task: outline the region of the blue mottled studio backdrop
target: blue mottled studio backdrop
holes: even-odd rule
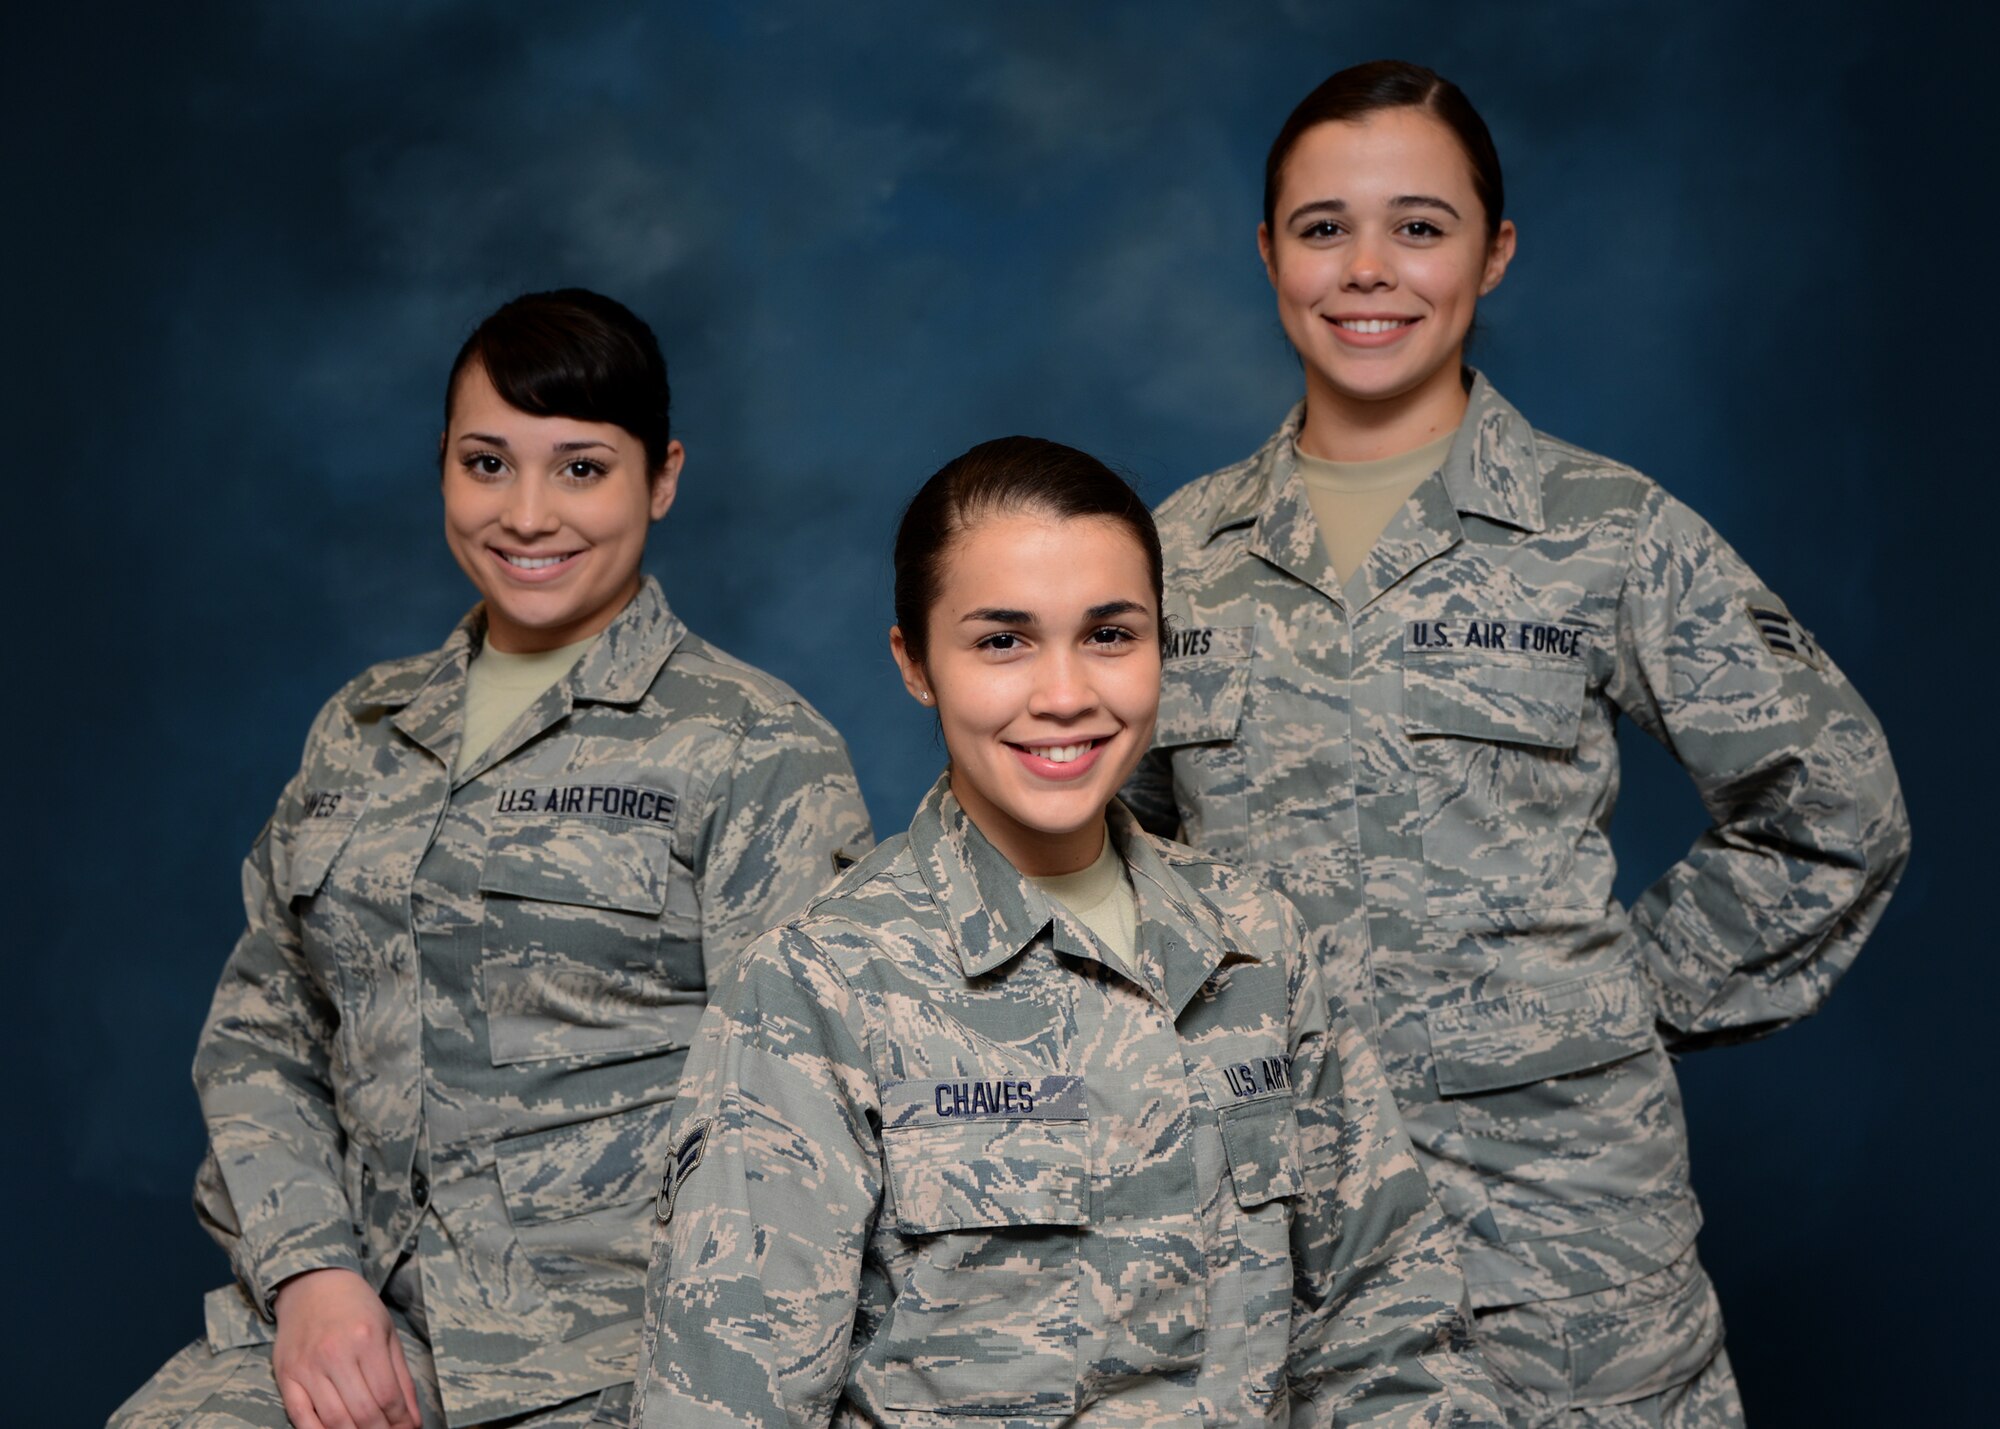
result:
[[[1476,359],[1540,426],[1647,469],[1713,520],[1844,664],[1889,729],[1918,831],[1915,865],[1872,945],[1824,1015],[1775,1039],[1683,1063],[1705,1236],[1752,1420],[1763,1428],[1913,1422],[1915,1409],[1989,1406],[1991,1112],[1977,1089],[1994,1005],[1977,905],[1990,779],[1984,443],[1995,218],[1981,35],[1931,22],[1924,6],[1560,3],[698,6],[354,0],[338,5],[15,6],[6,29],[7,568],[6,602],[29,632],[10,683],[6,1141],[7,1424],[94,1424],[199,1327],[199,1295],[228,1273],[188,1209],[202,1132],[186,1070],[213,981],[239,927],[236,871],[325,696],[367,662],[436,645],[471,598],[442,544],[434,462],[444,368],[472,321],[516,291],[580,282],[622,297],[657,326],[670,360],[688,471],[647,561],[696,630],[800,687],[847,735],[878,828],[900,829],[941,756],[888,660],[887,548],[898,505],[939,462],[986,436],[1027,431],[1082,445],[1134,473],[1151,499],[1258,444],[1300,389],[1253,247],[1263,151],[1292,102],[1334,67],[1390,53],[1457,77],[1489,118],[1505,158],[1522,254],[1484,311]],[[1679,771],[1639,738],[1616,828],[1628,898],[1686,846],[1702,816]]]

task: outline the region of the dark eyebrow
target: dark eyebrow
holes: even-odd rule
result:
[[[1455,218],[1461,217],[1457,209],[1451,204],[1440,197],[1428,195],[1403,195],[1390,200],[1390,208],[1434,207],[1443,210]]]
[[[1301,205],[1290,213],[1287,218],[1287,224],[1295,222],[1304,215],[1317,212],[1345,213],[1347,209],[1346,201],[1339,199],[1325,199],[1314,201]]]
[[[1086,613],[1087,620],[1098,621],[1132,613],[1147,614],[1147,607],[1130,600],[1117,600],[1091,607]]]
[[[1413,194],[1397,196],[1389,201],[1389,207],[1396,209],[1419,207],[1434,207],[1450,214],[1455,218],[1461,218],[1459,211],[1451,204],[1438,196]],[[1319,212],[1345,214],[1349,208],[1345,200],[1334,198],[1313,201],[1300,206],[1288,216],[1287,223],[1295,223],[1303,216]]]
[[[1002,624],[1034,624],[1034,616],[1029,612],[1017,609],[997,608],[980,608],[967,612],[962,618],[962,623],[971,622],[982,622]]]
[[[554,452],[565,453],[596,448],[612,450],[610,443],[589,439],[557,443],[553,448]],[[508,441],[500,435],[475,432],[461,433],[460,441],[474,441],[507,450],[511,449]]]

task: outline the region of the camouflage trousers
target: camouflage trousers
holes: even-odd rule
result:
[[[1744,1414],[1723,1341],[1723,1321],[1713,1288],[1692,1246],[1671,1264],[1622,1286],[1571,1298],[1478,1311],[1473,1329],[1514,1429],[1743,1429]]]
[[[292,1429],[272,1372],[270,1343],[214,1349],[203,1339],[184,1348],[111,1416],[107,1429]],[[558,1405],[487,1423],[494,1429],[582,1429],[591,1425],[628,1423],[632,1386],[629,1382]],[[445,1422],[429,1348],[402,1314],[392,1309],[423,1417],[423,1429],[444,1429]]]

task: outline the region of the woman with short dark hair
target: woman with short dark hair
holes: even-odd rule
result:
[[[667,368],[647,325],[609,297],[574,289],[516,298],[478,325],[451,368],[440,456],[446,543],[482,598],[440,650],[375,666],[334,696],[314,723],[301,764],[243,868],[248,923],[219,984],[194,1066],[211,1146],[196,1192],[202,1221],[230,1254],[237,1282],[208,1296],[208,1328],[113,1417],[114,1425],[403,1426],[494,1421],[552,1426],[622,1418],[636,1363],[644,1265],[672,1098],[707,993],[750,939],[796,910],[871,838],[842,741],[795,692],[690,634],[640,567],[648,530],[671,506],[685,454],[670,434]]]

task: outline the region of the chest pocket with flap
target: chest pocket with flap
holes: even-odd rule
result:
[[[899,1086],[916,1098],[932,1097],[943,1083],[917,1082],[885,1086],[882,1148],[891,1203],[884,1211],[901,1235],[918,1239],[915,1258],[867,1359],[887,1408],[934,1411],[944,1405],[957,1415],[1060,1420],[1072,1415],[1077,1377],[1080,1235],[1088,1210],[1087,1121],[995,1116],[897,1125],[893,1098]],[[1080,1082],[1069,1095],[1079,1117],[1083,1114]]]
[[[693,877],[674,863],[667,831],[619,821],[563,820],[522,826],[500,825],[490,841],[478,881],[485,903],[481,979],[494,1065],[563,1057],[597,1060],[690,1046],[705,1003],[697,920],[668,912],[672,879]]]

